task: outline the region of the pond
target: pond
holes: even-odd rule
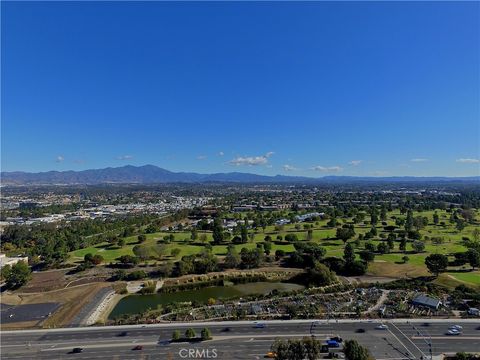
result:
[[[168,303],[194,301],[201,302],[206,302],[210,298],[218,299],[233,298],[237,298],[250,295],[264,295],[270,293],[273,289],[282,292],[300,290],[304,288],[302,285],[292,283],[270,282],[257,282],[253,283],[248,283],[229,286],[215,286],[207,287],[195,290],[188,290],[169,293],[163,293],[143,295],[130,295],[122,298],[109,315],[109,320],[124,314],[131,314],[140,313],[148,309],[156,309],[158,305],[163,305]]]

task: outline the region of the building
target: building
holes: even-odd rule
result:
[[[440,300],[427,296],[423,294],[420,294],[413,298],[412,303],[413,305],[426,307],[437,310],[442,304]]]
[[[4,254],[0,254],[0,269],[7,265],[13,266],[15,264],[21,261],[23,261],[27,263],[28,265],[28,257],[8,257]]]

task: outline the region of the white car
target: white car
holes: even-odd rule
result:
[[[450,330],[454,329],[460,331],[464,330],[463,329],[463,327],[459,325],[453,325],[449,327]]]
[[[447,331],[447,335],[459,335],[462,333],[459,330],[455,329],[451,329]]]
[[[384,324],[381,324],[377,326],[376,325],[375,329],[380,330],[387,330],[388,328],[388,326]]]

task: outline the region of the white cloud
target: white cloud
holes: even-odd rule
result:
[[[64,160],[64,156],[60,155],[58,156],[57,156],[55,161],[58,163],[63,162]]]
[[[222,151],[221,151],[217,154],[220,156],[224,156],[224,152]]]
[[[329,167],[319,166],[315,166],[311,168],[311,170],[328,173],[339,172],[343,170],[340,166],[333,166]]]
[[[275,153],[271,152],[269,152],[264,155],[249,157],[244,157],[240,156],[233,159],[229,161],[229,164],[237,166],[244,165],[251,166],[266,165],[268,162],[268,158],[272,156]]]
[[[362,162],[362,160],[353,160],[348,163],[348,164],[352,166],[357,166],[361,164]]]
[[[414,162],[426,162],[430,160],[426,158],[425,158],[414,158],[409,161]]]
[[[207,156],[205,155],[199,155],[198,157],[197,155],[197,160],[203,160],[207,159]]]
[[[133,159],[133,156],[131,155],[123,155],[121,156],[116,156],[118,157],[115,159],[119,160],[123,160],[121,161]]]
[[[456,162],[465,163],[480,163],[480,159],[470,158],[459,158],[461,159],[457,159]]]
[[[292,171],[296,171],[297,169],[297,168],[291,165],[286,164],[282,166],[283,170],[288,172]]]

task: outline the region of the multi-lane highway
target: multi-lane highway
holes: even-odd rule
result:
[[[430,347],[433,355],[463,351],[480,352],[480,322],[464,320],[441,321],[435,320],[399,320],[387,322],[388,329],[382,330],[374,329],[379,325],[379,321],[332,321],[320,320],[316,322],[301,320],[294,321],[277,321],[265,322],[265,328],[257,328],[253,322],[230,322],[214,323],[143,325],[112,327],[100,327],[1,332],[1,358],[6,359],[149,359],[259,359],[264,357],[275,338],[294,338],[314,335],[318,339],[326,339],[331,336],[339,336],[345,339],[356,339],[368,348],[376,359],[411,359],[430,358]],[[207,327],[212,331],[213,340],[197,343],[170,343],[172,332],[178,329],[183,333],[188,327],[194,328],[199,336],[202,327]],[[463,328],[462,335],[450,336],[446,335],[449,325],[460,324]],[[71,350],[76,347],[83,348],[83,352],[75,354]],[[141,345],[143,350],[132,350],[136,345]]]

